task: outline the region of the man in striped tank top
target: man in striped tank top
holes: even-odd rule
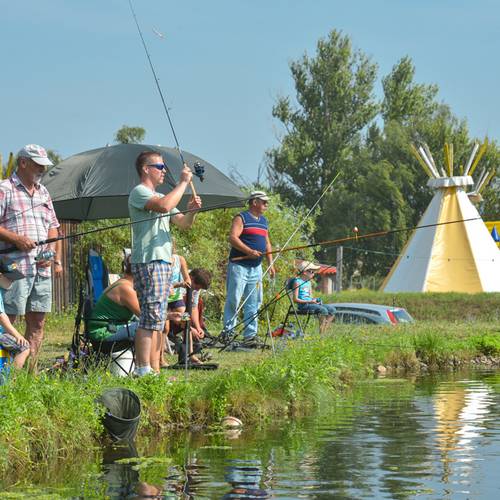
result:
[[[224,311],[224,331],[230,335],[237,322],[237,310],[241,300],[244,300],[243,311],[244,328],[243,333],[244,339],[250,346],[257,334],[258,323],[257,312],[262,302],[262,269],[261,264],[264,253],[271,252],[272,248],[268,233],[268,221],[263,215],[268,208],[269,198],[264,191],[253,191],[249,199],[249,208],[234,217],[230,231],[229,240],[231,247],[226,282],[226,301]],[[276,272],[272,266],[268,272],[272,278]],[[265,255],[270,266],[272,260],[271,255]],[[241,260],[233,261],[234,257],[246,257]]]

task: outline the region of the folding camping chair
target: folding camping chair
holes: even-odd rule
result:
[[[296,306],[296,304],[293,299],[294,297],[294,286],[295,278],[290,278],[286,280],[284,285],[287,297],[289,302],[289,306],[283,322],[284,327],[288,324],[288,320],[293,314],[300,330],[303,334],[305,332],[305,328],[308,326],[311,316],[318,318],[318,331],[320,331],[320,326],[319,315],[313,312],[305,311],[300,311]],[[303,326],[298,316],[305,316],[306,318]]]
[[[92,317],[92,310],[102,293],[109,285],[109,275],[108,270],[100,254],[94,250],[90,249],[88,255],[85,273],[86,281],[80,285],[79,301],[75,323],[75,329],[72,344],[72,353],[79,362],[84,355],[86,360],[92,360],[93,364],[104,364],[107,368],[111,365],[116,365],[116,370],[119,374],[128,375],[132,370],[134,365],[132,361],[128,367],[123,365],[127,350],[132,350],[132,359],[135,360],[134,342],[132,338],[121,341],[98,341],[90,338],[88,325]],[[103,319],[103,324],[112,323],[118,327],[120,323],[113,319],[107,320]],[[81,328],[83,320],[83,332]]]

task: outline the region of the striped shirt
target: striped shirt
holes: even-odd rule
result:
[[[0,226],[14,233],[25,236],[36,242],[47,239],[49,229],[58,228],[59,223],[55,213],[50,195],[47,189],[41,184],[36,184],[33,196],[32,197],[15,172],[10,178],[0,182]],[[35,258],[42,250],[47,250],[48,246],[38,246],[29,252],[15,251],[9,254],[9,257],[15,260],[20,271],[27,276],[39,274],[41,276],[49,277],[51,272],[50,266],[45,268],[37,268]],[[11,243],[0,241],[0,249],[12,247]]]
[[[262,215],[257,218],[248,211],[244,211],[239,214],[243,223],[243,229],[239,239],[251,249],[264,253],[266,250],[268,234],[268,220]],[[255,267],[261,264],[262,260],[262,256],[256,259],[252,258],[245,259],[237,262],[239,264],[248,267]],[[229,259],[247,255],[232,247],[229,257]]]

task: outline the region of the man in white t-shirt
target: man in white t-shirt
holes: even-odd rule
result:
[[[192,172],[185,163],[178,184],[166,195],[156,192],[156,188],[164,181],[167,168],[160,153],[152,151],[144,151],[136,159],[136,168],[141,182],[130,193],[128,203],[130,216],[132,223],[132,250],[131,259],[134,284],[139,299],[141,314],[135,339],[136,357],[136,366],[135,375],[140,376],[159,370],[159,355],[161,346],[161,334],[166,320],[168,295],[171,283],[171,272],[172,250],[170,232],[170,221],[182,229],[189,229],[194,222],[195,212],[180,214],[176,207],[192,178]],[[188,202],[188,210],[194,210],[201,208],[201,199],[196,195]],[[164,214],[169,216],[156,216],[156,214]]]

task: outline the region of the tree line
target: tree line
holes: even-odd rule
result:
[[[281,122],[284,129],[277,146],[266,153],[268,176],[271,188],[292,206],[310,207],[337,172],[342,172],[330,194],[322,201],[316,221],[316,229],[310,238],[316,241],[352,236],[354,227],[358,228],[360,234],[381,230],[415,226],[432,197],[432,191],[426,186],[427,176],[413,156],[409,145],[426,141],[438,162],[443,164],[441,153],[445,142],[454,144],[456,166],[466,164],[476,138],[471,137],[466,120],[457,118],[448,105],[438,100],[438,85],[415,83],[415,67],[410,57],[403,57],[382,80],[383,97],[376,99],[377,64],[360,50],[354,48],[350,38],[334,29],[327,37],[318,41],[314,57],[305,56],[291,63],[290,68],[296,91],[295,97],[283,96],[277,99],[272,111],[273,116]],[[411,233],[399,233],[384,238],[355,242],[343,251],[347,277],[356,270],[366,276],[384,277]],[[483,194],[484,200],[479,208],[484,220],[498,220],[500,216],[500,185],[499,178],[500,150],[496,142],[491,139],[480,166],[496,169],[497,174]],[[320,261],[335,262],[335,248],[322,248],[316,255]]]

